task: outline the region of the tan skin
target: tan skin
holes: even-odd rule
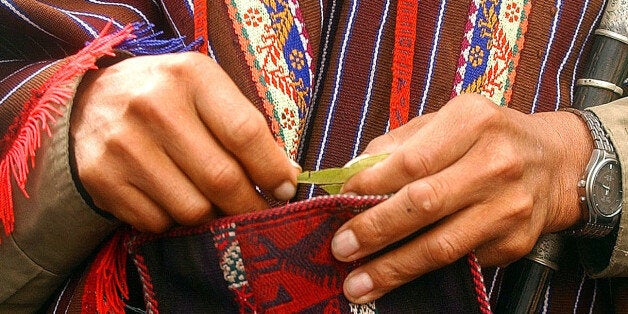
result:
[[[388,200],[355,217],[340,228],[332,241],[332,254],[341,261],[352,261],[369,255],[427,226],[432,227],[406,244],[355,269],[344,282],[344,293],[351,302],[369,302],[425,273],[449,264],[474,250],[483,265],[505,265],[527,254],[541,234],[566,229],[579,221],[576,184],[590,155],[592,145],[585,124],[573,113],[557,112],[526,115],[511,109],[498,107],[482,96],[462,95],[450,101],[438,112],[413,119],[407,124],[372,141],[364,154],[392,153],[385,161],[356,175],[344,185],[343,191],[359,194],[395,194]],[[269,207],[255,190],[255,184],[285,200],[292,197],[298,171],[275,143],[262,116],[240,92],[227,75],[209,58],[193,53],[132,58],[88,75],[82,83],[73,108],[71,129],[79,176],[84,186],[99,207],[141,230],[161,232],[176,224],[193,225],[202,223],[220,214],[235,214]]]
[[[235,214],[267,208],[269,204],[255,191],[255,184],[284,200],[294,196],[298,169],[292,165],[284,152],[276,143],[268,128],[264,117],[242,94],[223,70],[209,58],[198,53],[130,58],[107,68],[90,73],[85,77],[77,94],[71,118],[71,133],[79,178],[98,207],[141,230],[153,232],[163,232],[175,224],[198,225],[220,214]]]

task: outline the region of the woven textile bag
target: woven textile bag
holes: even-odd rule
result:
[[[129,265],[135,265],[135,269],[129,272],[129,280],[139,279],[145,309],[151,313],[464,313],[490,312],[477,264],[471,258],[464,258],[444,268],[427,274],[389,293],[372,303],[360,305],[350,303],[342,294],[342,283],[347,274],[360,263],[342,263],[332,257],[330,246],[333,233],[348,219],[386,199],[378,196],[360,197],[339,195],[320,197],[258,212],[219,219],[197,228],[179,228],[162,235],[134,234],[127,238],[125,246],[130,257]],[[77,284],[75,298],[80,295],[81,301],[62,300],[56,303],[74,302],[74,307],[80,306],[82,312],[96,312],[97,304],[108,304],[116,296],[94,284],[92,278],[104,275],[91,266]]]

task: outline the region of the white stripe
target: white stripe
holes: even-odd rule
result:
[[[552,283],[552,279],[550,278],[548,285],[545,292],[543,305],[542,312],[542,313],[546,314],[548,312],[549,308],[550,291],[551,289]]]
[[[188,11],[190,12],[193,17],[194,15],[194,5],[193,0],[186,0],[187,8],[188,6]]]
[[[0,63],[19,62],[24,62],[28,60],[22,59],[12,59],[10,60],[0,60]],[[2,82],[1,80],[0,83]]]
[[[78,24],[95,39],[98,35],[98,32],[84,21],[77,17],[71,12],[56,8],[60,11],[66,14],[69,18],[73,20]]]
[[[560,8],[562,5],[562,0],[557,0],[555,6],[557,7],[558,11],[554,16],[552,24],[550,36],[546,51],[544,58],[542,62],[541,69],[537,83],[534,97],[530,113],[534,113],[536,109],[537,104],[541,85],[546,66],[552,46],[556,34],[556,30],[561,16],[560,12],[561,12]]]
[[[559,67],[556,77],[557,97],[555,106],[555,110],[559,110],[561,99],[561,86],[560,82],[561,74],[568,60],[570,55],[572,54],[575,43],[577,36],[576,36],[579,32],[583,21],[586,14],[585,14],[589,5],[589,0],[586,0],[580,14],[580,18],[571,40],[569,48]]]
[[[436,55],[440,34],[442,24],[446,6],[447,0],[442,0],[441,3],[440,10],[439,8],[438,24],[435,35],[433,40],[432,49],[430,57],[429,67],[427,75],[427,80],[425,85],[418,115],[422,115],[426,103],[427,97],[431,83],[432,75],[435,64]]]
[[[586,278],[586,274],[583,274],[579,287],[577,293],[575,302],[573,308],[573,313],[576,313],[578,308],[578,304],[580,299],[580,297]]]
[[[322,28],[324,21],[324,15],[323,8],[324,8],[323,4],[323,0],[319,0],[320,16],[320,25]],[[332,20],[331,18],[330,21]],[[333,18],[333,15],[332,16]]]
[[[335,11],[337,5],[336,0],[333,0],[331,6],[331,10],[327,27],[325,34],[325,39],[323,44],[319,63],[321,66],[317,69],[316,78],[316,82],[314,83],[314,87],[310,103],[311,106],[316,106],[317,102],[318,93],[320,86],[322,82],[322,75],[325,68],[326,61],[329,51],[329,45],[331,33],[332,24]],[[307,126],[311,123],[313,110],[309,110],[308,115],[305,122]],[[301,159],[303,152],[300,148],[298,159]],[[313,184],[310,188],[310,194],[313,193]],[[323,15],[321,15],[321,20],[323,20]],[[323,27],[324,23],[321,23],[321,27]]]
[[[217,61],[217,59],[214,51],[212,47],[208,41],[207,45],[208,49],[208,53],[211,58],[215,61]]]
[[[52,313],[57,313],[58,308],[60,301],[62,298],[69,284],[70,280],[67,280],[65,285],[62,290],[60,294],[57,298],[57,302],[56,303],[54,309]],[[67,309],[66,310],[67,312]]]
[[[571,84],[570,89],[570,93],[572,96],[572,101],[573,103],[573,98],[576,79],[576,74],[578,73],[578,69],[580,65],[581,58],[585,47],[586,47],[590,37],[599,21],[604,11],[606,4],[605,0],[599,10],[595,20],[592,24],[585,38],[581,47],[577,58],[575,62],[572,74]]]
[[[1,99],[0,100],[0,107],[5,102],[7,98],[11,96],[15,91],[24,85],[24,84],[35,76],[46,70],[48,68],[55,64],[57,62],[54,62],[50,64],[45,66],[29,76],[12,89]]]
[[[118,6],[126,8],[132,11],[141,17],[146,23],[150,23],[150,21],[143,13],[143,12],[136,8],[128,4],[115,2],[106,2],[95,0],[88,0],[88,2],[95,3],[95,4],[108,5]]]
[[[6,0],[0,0],[0,3],[4,4],[19,17],[26,22],[36,28],[48,35],[52,36],[52,37],[61,41],[66,42],[60,38],[45,30],[38,25],[36,24],[27,17],[15,7],[12,5]]]
[[[168,11],[165,4],[164,5],[163,0],[159,2],[161,2],[164,13],[167,17],[170,22],[170,24],[176,33],[177,38],[180,39],[181,43],[184,43],[182,36],[175,23],[172,17]]]
[[[497,278],[501,270],[500,266],[499,268],[498,266],[495,271],[495,273],[493,277],[489,292],[488,293],[488,298],[490,301],[492,294],[492,293],[494,290],[495,285],[497,281]]]
[[[592,299],[591,304],[589,309],[589,313],[593,313],[595,302],[597,297],[598,285],[598,279],[595,279],[594,282],[594,287]]]
[[[69,15],[73,18],[78,19],[76,16],[85,16],[94,18],[102,20],[107,22],[111,21],[113,25],[121,29],[125,26],[110,17],[103,15],[96,14],[92,13],[73,11],[65,10],[60,8],[56,8],[60,11]],[[82,26],[88,27],[88,24],[84,21],[79,19]],[[92,29],[91,26],[90,29]],[[96,31],[95,28],[94,31]]]
[[[390,0],[386,0],[385,9],[381,19],[373,55],[372,59],[371,70],[369,76],[369,82],[365,102],[363,107],[362,114],[359,125],[353,152],[352,157],[354,159],[357,155],[361,140],[363,129],[368,112],[371,100],[371,97],[374,81],[377,65],[379,54],[381,40],[383,32],[387,19],[390,4]]]
[[[328,112],[322,141],[315,167],[315,170],[320,170],[321,163],[327,142],[328,133],[331,126],[331,121],[334,114],[336,102],[340,87],[340,82],[343,70],[346,47],[350,37],[354,19],[356,10],[359,0],[352,1],[352,5],[346,32],[345,32],[339,58],[339,63],[335,80],[335,85],[332,99],[330,102],[330,107]],[[313,197],[314,187],[313,185],[310,189],[309,198]]]

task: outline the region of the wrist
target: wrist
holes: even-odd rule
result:
[[[596,238],[605,237],[617,226],[621,212],[623,196],[621,171],[618,158],[615,149],[609,139],[607,134],[596,115],[589,111],[583,111],[572,109],[564,109],[579,117],[587,126],[589,133],[588,138],[592,139],[594,148],[588,162],[578,183],[578,198],[583,220],[575,227],[567,232],[571,235]]]

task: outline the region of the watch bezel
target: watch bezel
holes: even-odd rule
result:
[[[612,154],[604,150],[599,149],[595,149],[591,157],[590,164],[593,166],[590,170],[587,175],[584,193],[587,207],[591,210],[592,209],[598,215],[608,218],[613,218],[621,212],[622,208],[622,201],[620,200],[618,204],[610,214],[606,214],[600,210],[598,205],[594,202],[593,184],[595,183],[595,179],[599,173],[601,169],[608,165],[610,163],[614,164],[619,169],[621,169],[617,158]],[[623,197],[623,192],[621,182],[621,170],[620,170],[618,179],[620,182],[619,195]]]

